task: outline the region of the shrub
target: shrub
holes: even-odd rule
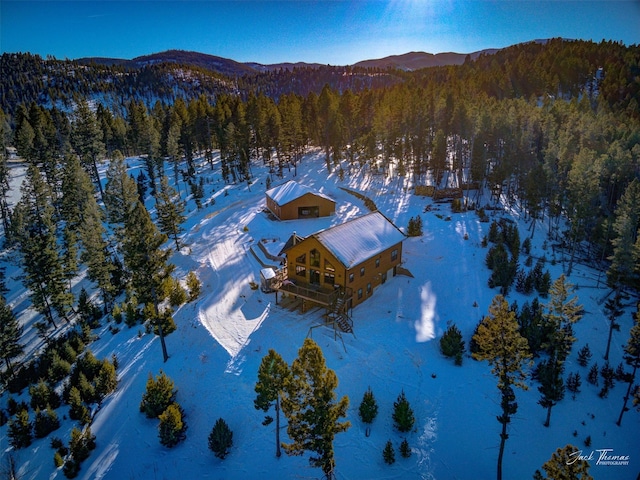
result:
[[[189,301],[192,301],[198,298],[201,292],[201,283],[194,272],[191,271],[187,276],[186,281],[187,286],[189,293]]]
[[[462,340],[462,334],[455,324],[451,324],[443,335],[440,340],[440,346],[442,353],[446,356],[455,358],[455,365],[462,365],[462,357],[464,350],[464,340]]]
[[[407,432],[411,430],[415,422],[414,414],[407,399],[403,390],[402,390],[396,402],[394,402],[394,410],[392,416],[394,422],[394,426],[401,432]]]
[[[185,438],[186,425],[183,420],[183,414],[180,407],[177,403],[173,403],[167,407],[167,408],[159,417],[159,433],[160,443],[165,446],[170,448],[174,446]]]
[[[233,445],[233,433],[225,421],[220,417],[216,422],[208,438],[208,445],[210,450],[214,453],[217,458],[223,459],[229,454],[228,449]]]
[[[407,235],[411,237],[422,236],[423,232],[423,226],[421,217],[418,215],[415,217],[411,217],[408,223],[407,231]]]
[[[177,391],[175,390],[173,381],[160,370],[160,374],[154,379],[150,373],[140,406],[140,411],[145,413],[148,418],[157,418],[162,413],[174,402]]]

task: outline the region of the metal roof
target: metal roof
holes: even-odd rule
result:
[[[405,236],[395,225],[382,214],[376,211],[341,224],[321,231],[312,235],[336,257],[345,267],[350,268],[403,241]]]

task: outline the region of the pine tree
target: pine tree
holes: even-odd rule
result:
[[[169,185],[167,176],[163,176],[160,185],[160,190],[156,196],[156,207],[160,231],[174,240],[177,252],[180,249],[179,236],[183,231],[181,225],[184,221],[185,202],[181,199],[174,189]]]
[[[90,108],[86,100],[81,99],[78,103],[74,117],[72,135],[72,144],[76,152],[80,157],[83,165],[98,187],[103,202],[105,197],[101,184],[97,164],[104,158],[106,151],[103,140],[103,136],[94,113]]]
[[[391,440],[388,440],[385,445],[385,447],[383,450],[383,458],[385,462],[386,463],[390,465],[394,463],[395,463],[395,451],[392,443]]]
[[[335,391],[338,385],[338,380],[333,370],[327,369],[321,349],[312,339],[306,338],[291,367],[291,376],[285,387],[285,394],[282,401],[282,408],[288,420],[287,432],[292,442],[283,446],[287,455],[301,455],[306,451],[311,451],[310,464],[315,467],[320,467],[327,478],[333,478],[335,465],[333,441],[336,434],[346,431],[351,425],[348,421],[340,422],[339,419],[345,417],[349,402],[348,397],[344,396],[337,403]]]
[[[280,440],[280,398],[284,390],[286,382],[289,380],[291,373],[288,365],[275,350],[270,349],[268,353],[262,360],[258,372],[258,379],[255,387],[255,391],[257,395],[253,402],[256,409],[260,409],[266,412],[273,406],[276,414],[276,424],[275,428],[276,436],[276,457],[281,457]],[[263,425],[268,425],[272,422],[273,418],[266,415]]]
[[[502,480],[502,465],[505,443],[508,438],[507,426],[517,409],[512,385],[526,390],[528,388],[524,381],[527,375],[523,369],[528,365],[531,355],[528,350],[527,341],[519,334],[519,327],[515,317],[515,312],[509,309],[508,302],[499,294],[493,300],[489,308],[489,315],[483,319],[473,337],[478,347],[478,351],[472,355],[477,360],[487,360],[491,366],[493,375],[498,379],[498,388],[501,394],[501,402],[502,414],[497,417],[502,429],[500,436],[501,440],[497,466],[497,479]]]
[[[590,360],[592,356],[588,343],[578,351],[578,356],[577,360],[579,364],[583,367],[586,367]]]
[[[456,365],[462,365],[462,356],[464,352],[464,341],[461,332],[455,324],[448,325],[449,326],[440,340],[440,348],[443,354],[448,357],[454,357]]]
[[[590,384],[597,386],[598,386],[599,382],[598,380],[599,376],[599,370],[597,362],[590,368],[588,375],[587,380]]]
[[[70,405],[69,416],[72,420],[78,420],[81,424],[85,424],[89,423],[90,419],[89,411],[82,399],[80,390],[76,386],[72,386],[69,391],[68,400],[68,404]]]
[[[123,246],[125,266],[131,274],[131,284],[140,302],[154,306],[152,322],[158,326],[164,362],[168,357],[162,325],[163,317],[160,312],[158,306],[164,299],[161,294],[163,284],[170,276],[175,267],[167,262],[171,252],[160,248],[167,238],[157,230],[144,206],[139,201],[127,219],[125,226],[125,237]]]
[[[408,443],[407,439],[406,438],[401,442],[400,449],[400,453],[403,458],[409,458],[411,455],[411,450]]]
[[[577,372],[573,373],[570,373],[567,379],[566,386],[567,390],[568,390],[572,393],[572,397],[575,401],[576,393],[580,393],[581,379],[580,374]]]
[[[378,412],[378,406],[373,393],[370,386],[364,394],[361,402],[359,408],[359,415],[362,421],[367,424],[371,424],[376,417]],[[367,427],[367,437],[368,435],[369,427]]]
[[[547,415],[543,426],[548,427],[550,423],[551,408],[564,398],[565,386],[562,376],[563,368],[552,357],[548,360],[543,361],[539,364],[538,371],[538,379],[541,384],[538,388],[543,397],[537,402],[543,407],[547,409]]]
[[[22,198],[16,207],[20,221],[15,227],[17,240],[22,254],[25,273],[23,283],[30,290],[32,305],[39,313],[43,314],[52,325],[56,327],[53,315],[54,311],[60,316],[66,319],[74,297],[67,291],[63,267],[57,242],[52,193],[43,180],[39,171],[33,166],[29,166],[25,181],[22,187]]]
[[[628,383],[628,387],[626,391],[622,408],[616,424],[620,426],[624,412],[628,410],[627,403],[631,395],[631,390],[635,380],[635,376],[638,368],[640,368],[640,304],[638,304],[634,317],[634,324],[630,331],[627,343],[624,347],[624,353],[623,357],[626,364],[632,368],[631,373],[624,376],[624,380]]]
[[[174,402],[177,394],[173,381],[161,370],[159,374],[154,379],[150,373],[146,385],[146,390],[142,398],[140,405],[140,411],[145,413],[148,418],[156,418]]]
[[[624,285],[637,286],[638,278],[638,263],[640,256],[640,251],[635,246],[638,240],[638,227],[640,223],[640,181],[634,178],[618,201],[615,212],[615,219],[613,225],[615,236],[612,240],[613,254],[609,258],[611,263],[607,272],[607,283],[612,289],[619,290]]]
[[[0,293],[0,350],[2,358],[6,364],[7,370],[11,376],[15,375],[13,367],[12,360],[21,356],[24,351],[24,346],[20,343],[23,331],[23,329],[9,305],[7,305],[4,296]]]
[[[11,446],[17,449],[28,447],[32,442],[32,426],[30,422],[29,414],[26,409],[21,409],[13,419],[9,420],[7,434]]]
[[[548,479],[553,480],[594,480],[589,474],[589,462],[578,458],[581,451],[572,445],[566,445],[565,447],[559,448],[554,452],[549,460],[544,463],[542,467],[546,473]],[[539,478],[544,479],[540,474]]]
[[[394,427],[401,432],[408,432],[412,429],[415,422],[415,418],[414,413],[407,399],[403,390],[394,403],[394,410],[392,414],[392,418],[394,422]]]
[[[185,432],[186,428],[186,425],[183,420],[183,411],[177,403],[172,403],[158,417],[160,421],[158,429],[159,429],[159,436],[161,444],[169,448],[173,447],[186,438]]]
[[[208,438],[208,445],[210,450],[214,453],[217,458],[223,459],[228,455],[229,451],[233,444],[233,433],[226,422],[220,417],[216,422]]]
[[[114,228],[116,238],[119,242],[123,241],[125,235],[124,230],[127,219],[138,202],[138,195],[135,181],[128,175],[122,154],[118,151],[115,151],[106,173],[105,198],[104,202],[108,221]]]
[[[605,363],[601,369],[600,374],[603,379],[603,386],[599,394],[600,397],[603,398],[607,397],[609,391],[614,385],[614,377],[615,373],[607,361]]]
[[[609,323],[609,329],[606,349],[604,357],[604,361],[608,361],[609,354],[612,335],[614,330],[619,330],[619,325],[616,321],[618,317],[622,315],[623,311],[622,304],[622,295],[620,291],[616,291],[615,295],[605,303],[605,309]]]
[[[85,460],[90,456],[90,452],[96,448],[95,437],[92,433],[90,427],[87,426],[83,431],[75,427],[71,430],[71,436],[69,444],[69,450],[71,455],[76,462],[80,463]]]
[[[60,423],[56,411],[49,407],[44,410],[36,410],[36,412],[33,431],[36,438],[43,438],[60,427]]]

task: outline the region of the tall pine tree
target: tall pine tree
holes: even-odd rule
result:
[[[624,353],[623,357],[627,365],[629,365],[632,369],[631,373],[626,373],[624,376],[624,380],[629,384],[624,398],[624,402],[618,419],[616,423],[620,426],[624,412],[628,409],[626,405],[631,395],[631,390],[635,380],[635,376],[637,371],[640,366],[640,305],[639,303],[634,316],[634,324],[630,331],[630,336],[624,348]]]
[[[337,403],[335,390],[338,385],[338,379],[334,371],[326,367],[325,360],[320,348],[311,338],[306,338],[291,367],[291,377],[286,383],[282,406],[283,411],[288,420],[287,432],[292,442],[283,446],[287,455],[303,455],[306,450],[312,454],[309,460],[312,466],[321,468],[327,479],[334,478],[335,463],[333,445],[335,434],[346,431],[350,426],[349,421],[341,422],[340,419],[346,416],[349,400],[347,396],[342,397]]]
[[[502,427],[500,435],[500,445],[497,466],[497,480],[502,480],[502,462],[504,453],[505,443],[508,438],[507,427],[517,410],[513,386],[518,387],[524,390],[528,388],[524,381],[527,375],[524,369],[529,363],[530,355],[526,339],[520,335],[517,321],[515,317],[515,312],[510,309],[508,303],[502,296],[498,294],[493,300],[489,308],[489,314],[481,321],[473,338],[478,350],[471,355],[477,360],[487,360],[491,366],[493,375],[497,378],[498,382],[497,386],[501,394],[501,405],[502,413],[497,418]]]
[[[280,440],[280,398],[285,387],[285,384],[291,375],[289,366],[275,350],[270,349],[267,355],[262,359],[261,364],[258,370],[258,378],[255,389],[257,395],[254,404],[255,408],[267,412],[270,407],[274,405],[276,416],[276,457],[281,457]],[[269,425],[274,419],[267,415],[262,425]]]
[[[7,305],[4,296],[0,294],[0,350],[2,357],[5,362],[8,372],[12,375],[14,375],[12,360],[19,357],[24,352],[24,347],[20,342],[23,330],[9,305]]]
[[[126,220],[125,227],[125,234],[123,246],[125,267],[131,275],[131,285],[141,303],[152,306],[153,316],[150,321],[158,328],[158,333],[160,337],[164,362],[168,359],[163,329],[164,316],[159,310],[159,304],[165,299],[163,286],[175,267],[167,261],[171,252],[161,248],[167,239],[166,235],[160,233],[152,221],[148,212],[142,203],[138,202]]]
[[[167,176],[163,176],[160,185],[160,190],[156,196],[156,207],[159,226],[161,232],[173,239],[175,243],[176,251],[180,250],[179,236],[183,231],[181,225],[184,221],[185,202],[180,197],[175,190],[169,185]]]

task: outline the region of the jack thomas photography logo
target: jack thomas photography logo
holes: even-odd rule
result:
[[[566,462],[569,466],[579,460],[591,462],[598,466],[624,466],[629,465],[629,455],[621,455],[610,448],[606,448],[602,449],[591,450],[587,455],[581,449],[569,454]]]

